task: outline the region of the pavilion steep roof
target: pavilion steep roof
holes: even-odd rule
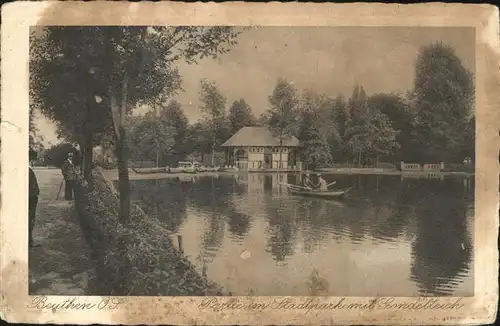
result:
[[[263,147],[274,146],[279,146],[280,142],[278,137],[274,137],[272,133],[269,129],[265,127],[255,126],[248,126],[242,128],[237,132],[222,145],[224,147],[248,147],[246,146],[254,147],[259,146]],[[300,147],[300,142],[296,137],[292,136],[293,137],[287,137],[283,142],[283,146],[290,147]]]

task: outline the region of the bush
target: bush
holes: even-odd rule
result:
[[[80,176],[75,191],[75,201],[81,228],[92,250],[94,258],[97,262],[97,276],[103,292],[101,295],[159,295],[164,296],[179,295],[192,296],[221,294],[220,287],[212,283],[198,273],[194,267],[174,246],[165,229],[156,220],[149,217],[137,206],[132,206],[131,220],[125,224],[119,220],[119,203],[118,196],[112,185],[98,171],[93,173],[92,190]]]

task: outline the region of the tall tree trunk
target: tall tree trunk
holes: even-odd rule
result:
[[[90,128],[92,127],[87,126],[85,132],[84,158],[84,168],[83,166],[84,177],[90,185],[91,183],[92,170],[93,154],[93,141],[92,143],[93,137],[92,131]]]
[[[93,126],[92,117],[92,102],[93,98],[92,95],[91,86],[92,80],[88,79],[87,84],[87,95],[85,120],[83,124],[83,133],[84,131],[83,140],[83,174],[86,181],[91,184],[92,168],[93,150],[92,152],[93,144],[92,145],[93,138],[93,134],[92,130]]]
[[[156,141],[156,168],[160,167],[159,166],[159,144],[157,139]]]
[[[110,89],[110,101],[112,112],[114,129],[117,136],[116,149],[119,180],[120,210],[120,218],[124,224],[130,220],[130,209],[131,205],[130,196],[129,171],[128,170],[127,147],[126,134],[124,126],[125,122],[126,107],[127,101],[128,76],[125,71],[122,85],[120,105],[118,104],[116,94]]]
[[[125,130],[123,126],[119,126],[119,139],[116,144],[117,160],[119,181],[120,207],[120,218],[123,222],[127,222],[130,217],[130,206],[131,208],[130,191],[129,176],[127,156],[126,139],[126,135]]]
[[[214,162],[215,148],[215,140],[214,138],[212,145],[212,152],[211,165],[214,166]]]
[[[154,109],[155,115],[155,128],[156,136],[155,134],[156,148],[156,168],[160,167],[159,166],[159,146],[158,133],[159,135],[158,128],[158,111],[156,105]]]

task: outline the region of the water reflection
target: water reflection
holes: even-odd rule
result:
[[[279,185],[273,188],[272,185],[273,185],[271,176],[264,176],[264,187],[267,191],[267,195],[264,191],[264,203],[267,215],[268,222],[268,226],[266,231],[268,235],[267,240],[267,248],[277,262],[282,262],[288,257],[294,254],[294,239],[296,235],[297,228],[294,224],[296,215],[294,213],[293,206],[287,204],[287,202],[281,200],[274,195],[279,191]]]
[[[474,199],[474,178],[401,178],[397,176],[359,176],[325,175],[326,182],[337,181],[335,188],[354,187],[344,201],[333,201],[289,195],[280,184],[301,182],[298,175],[249,173],[211,177],[200,177],[190,180],[135,181],[133,185],[133,197],[147,213],[156,215],[172,233],[183,235],[186,253],[194,263],[206,267],[209,277],[220,283],[236,295],[245,295],[251,292],[256,295],[310,295],[303,281],[316,274],[330,282],[327,295],[357,296],[473,295],[471,223]]]
[[[132,201],[139,205],[146,213],[157,218],[162,221],[167,229],[172,232],[178,232],[181,225],[186,218],[186,206],[187,198],[186,196],[189,192],[189,185],[184,184],[176,180],[165,179],[167,180],[145,180],[138,182],[132,182]]]
[[[469,272],[472,248],[472,240],[470,234],[467,230],[467,219],[472,217],[460,195],[459,187],[453,187],[449,179],[449,182],[441,183],[436,192],[427,192],[421,199],[421,204],[417,210],[418,221],[415,241],[412,247],[414,258],[412,266],[412,279],[418,284],[421,294],[438,295],[444,295],[452,292],[458,281]],[[437,193],[445,193],[446,195],[437,196]]]

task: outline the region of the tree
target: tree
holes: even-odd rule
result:
[[[471,157],[471,159],[474,159],[475,153],[475,116],[471,116],[473,117],[470,117],[465,127],[464,132],[464,141],[461,152],[461,157]]]
[[[250,107],[242,97],[239,101],[234,101],[229,110],[229,122],[230,126],[229,128],[229,132],[232,136],[234,134],[242,128],[246,126],[252,126],[256,124],[256,119],[252,112]]]
[[[331,146],[337,144],[340,139],[336,123],[332,116],[332,107],[333,103],[331,99],[326,96],[322,96],[308,90],[301,98],[299,108],[300,116],[299,138],[304,149],[304,162],[312,166],[313,171],[317,165],[324,166],[332,161],[332,155]]]
[[[348,118],[344,133],[345,137],[346,147],[349,152],[349,154],[355,157],[358,164],[362,164],[363,160],[363,154],[367,151],[369,144],[369,132],[368,130],[370,127],[368,119],[368,112],[366,100],[366,95],[362,87],[358,85],[354,85],[353,94],[349,99],[347,104]]]
[[[269,124],[269,117],[268,112],[265,112],[260,115],[259,116],[256,120],[256,125],[259,126],[268,126]]]
[[[212,147],[211,132],[211,127],[209,121],[203,120],[195,123],[188,128],[188,141],[190,152],[195,152],[200,154],[202,163],[204,160],[204,156],[210,152]]]
[[[128,132],[129,136],[127,140],[130,151],[129,155],[131,159],[141,161],[153,161],[156,159],[157,151],[158,150],[160,154],[170,153],[175,145],[175,132],[170,128],[161,120],[157,119],[153,114],[149,113],[144,116],[131,118],[128,124]]]
[[[357,164],[363,164],[364,160],[363,154],[366,153],[369,147],[369,141],[371,132],[369,130],[371,127],[368,120],[358,119],[351,119],[348,128],[346,132],[346,147],[350,154],[353,155]]]
[[[393,127],[391,122],[385,112],[389,112],[396,119],[399,109],[398,105],[405,109],[398,97],[382,94],[367,98],[362,86],[356,85],[353,90],[353,94],[348,101],[347,108],[347,113],[340,116],[341,120],[347,121],[344,131],[344,139],[346,147],[350,153],[355,157],[358,164],[363,164],[369,161],[374,161],[378,163],[381,156],[387,156],[393,153],[399,146],[396,138],[398,133]],[[404,123],[408,121],[401,121],[402,128],[407,127]]]
[[[297,133],[297,124],[296,117],[298,101],[297,92],[295,87],[291,83],[280,77],[272,93],[269,97],[270,108],[267,113],[268,115],[268,124],[274,136],[279,137],[280,147],[280,153],[279,166],[281,169],[282,159],[282,154],[283,144],[285,139]]]
[[[344,97],[339,95],[334,99],[332,107],[332,119],[337,127],[338,131],[338,138],[332,138],[330,141],[331,152],[334,157],[342,157],[342,160],[346,160],[349,154],[346,146],[348,139],[346,139],[347,135],[347,130],[350,119],[350,112],[348,111],[347,104]]]
[[[159,94],[170,95],[180,88],[180,78],[173,62],[183,59],[190,63],[196,63],[197,59],[207,56],[215,56],[227,52],[238,34],[232,27],[185,27],[46,27],[43,36],[33,42],[30,67],[32,68],[30,76],[33,104],[39,107],[66,132],[72,134],[85,149],[86,156],[91,156],[94,134],[108,130],[112,125],[116,140],[116,152],[119,172],[120,214],[123,221],[129,220],[130,212],[130,195],[127,160],[127,143],[124,125],[126,116],[138,103],[151,103]],[[90,179],[90,167],[85,174]],[[98,108],[95,102],[99,102],[103,108]]]
[[[211,149],[212,153],[212,165],[214,165],[214,157],[217,144],[219,128],[224,125],[226,98],[221,93],[214,82],[204,79],[199,82],[201,87],[200,94],[200,102],[202,103],[201,110],[205,115],[205,117],[210,124],[212,145]]]
[[[401,161],[413,161],[417,158],[414,155],[416,145],[413,140],[413,122],[415,117],[407,100],[398,94],[376,94],[368,98],[368,106],[373,113],[382,113],[385,117],[381,119],[387,118],[396,133],[395,140],[400,145],[400,151],[388,153],[394,159]]]
[[[397,133],[392,127],[392,125],[389,119],[384,113],[376,112],[371,116],[369,124],[369,144],[367,149],[372,158],[375,156],[375,160],[378,165],[381,156],[388,156],[400,147],[399,143],[397,141]]]
[[[392,127],[390,122],[386,115],[379,113],[375,113],[371,116],[367,116],[365,119],[357,119],[350,127],[347,134],[348,141],[347,145],[353,153],[357,153],[358,157],[357,162],[361,164],[365,163],[369,160],[375,160],[378,164],[380,156],[391,154],[394,150],[399,148],[399,145],[396,140],[397,133]]]
[[[188,120],[179,102],[175,100],[171,100],[161,111],[160,118],[161,123],[173,133],[173,139],[174,143],[170,153],[163,152],[162,160],[163,164],[167,162],[171,165],[184,158],[189,152],[189,148],[187,147],[188,127]]]
[[[415,104],[418,111],[416,116],[414,137],[416,137],[421,158],[428,161],[460,161],[464,157],[459,157],[463,145],[466,140],[466,135],[464,131],[467,127],[473,110],[475,86],[472,73],[465,68],[452,47],[441,42],[439,42],[422,47],[418,56],[415,68],[416,75],[414,84]]]
[[[318,127],[318,123],[319,119],[317,113],[310,111],[303,112],[303,114],[299,137],[301,140],[304,150],[304,162],[309,165],[313,166],[313,171],[317,165],[324,165],[331,162],[332,158],[328,141],[325,134],[320,131]]]
[[[349,114],[352,120],[362,120],[369,112],[367,104],[367,97],[363,87],[359,85],[355,85],[353,91],[352,95],[348,101],[348,106]]]
[[[85,174],[88,178],[90,173],[92,150],[92,143],[98,139],[100,134],[108,130],[111,124],[109,111],[95,104],[94,91],[91,86],[95,85],[91,68],[95,59],[95,49],[99,46],[98,29],[78,27],[47,27],[42,30],[41,36],[31,35],[30,60],[30,94],[31,108],[40,112],[56,123],[58,136],[72,142],[79,144],[80,148],[85,152],[86,164]]]

